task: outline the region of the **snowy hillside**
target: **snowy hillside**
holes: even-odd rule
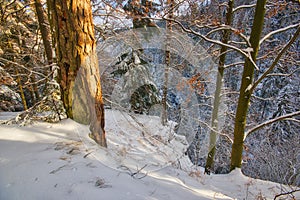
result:
[[[93,199],[132,200],[136,199],[159,200],[170,199],[174,200],[189,199],[274,199],[276,194],[284,193],[296,189],[274,183],[249,178],[243,175],[239,169],[227,175],[204,175],[202,168],[197,168],[191,164],[185,154],[187,143],[183,137],[175,134],[171,128],[175,125],[170,123],[168,127],[161,127],[159,118],[139,115],[130,115],[118,111],[106,110],[106,127],[108,143],[108,149],[102,149],[88,137],[88,127],[79,124],[69,119],[64,120],[57,124],[43,123],[36,123],[25,127],[0,125],[0,200],[46,199]],[[0,113],[0,120],[11,117],[12,113]],[[296,199],[300,199],[300,192],[294,194]],[[284,198],[291,199],[294,197],[285,195]]]

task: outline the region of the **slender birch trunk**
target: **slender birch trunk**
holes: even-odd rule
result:
[[[169,78],[169,71],[171,60],[171,54],[169,48],[170,36],[169,36],[172,30],[172,22],[168,20],[166,22],[166,46],[165,57],[165,61],[166,67],[165,65],[164,80],[163,88],[162,101],[162,108],[161,121],[163,126],[165,126],[166,125],[168,120],[167,105],[168,84]],[[171,19],[173,18],[174,0],[168,0],[168,4],[170,9],[169,11],[168,18]]]
[[[216,148],[216,144],[218,128],[218,116],[219,108],[221,97],[221,89],[223,85],[223,82],[224,68],[226,56],[226,52],[228,48],[226,46],[222,46],[221,49],[220,53],[220,57],[218,65],[218,71],[216,85],[216,91],[215,89],[213,108],[211,125],[212,129],[210,133],[210,137],[209,152],[207,157],[205,169],[205,173],[210,174],[211,171],[213,167]],[[231,25],[233,16],[234,0],[229,0],[228,2],[228,6],[226,16],[226,20],[225,24],[227,25]],[[225,44],[227,44],[230,38],[230,35],[231,31],[227,29],[223,32],[222,41]]]

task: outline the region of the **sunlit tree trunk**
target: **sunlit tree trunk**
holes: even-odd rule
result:
[[[91,4],[90,0],[48,0],[48,6],[50,6],[51,14],[51,20],[55,40],[57,63],[59,67],[59,82],[61,87],[62,99],[66,110],[67,116],[81,123],[90,124],[91,137],[99,144],[105,147],[107,146],[105,137],[104,122],[104,104],[103,104],[99,70],[98,65],[98,61],[96,53],[96,42],[94,36],[94,30],[92,16]]]
[[[235,117],[234,136],[234,141],[232,146],[231,159],[231,170],[237,168],[241,168],[242,160],[243,145],[245,130],[247,114],[250,101],[251,94],[251,90],[253,79],[255,67],[254,63],[256,60],[257,52],[258,54],[260,36],[263,28],[265,9],[266,0],[258,0],[256,6],[254,19],[250,37],[250,42],[252,50],[251,54],[251,58],[253,62],[251,62],[250,58],[246,58],[244,66],[240,91],[237,109]]]
[[[213,167],[215,153],[216,149],[216,145],[218,126],[218,116],[219,108],[221,97],[221,90],[223,83],[224,68],[226,56],[226,52],[228,48],[226,46],[222,46],[221,49],[220,53],[220,57],[218,65],[218,71],[216,84],[216,88],[214,96],[214,100],[211,125],[212,129],[210,133],[210,137],[209,152],[207,157],[205,169],[205,173],[210,174],[211,170]],[[226,20],[225,24],[229,26],[232,22],[234,4],[234,0],[229,0],[228,2],[228,6],[226,16]],[[222,41],[225,44],[227,44],[230,38],[230,30],[227,29],[223,32]]]

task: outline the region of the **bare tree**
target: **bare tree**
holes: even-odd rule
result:
[[[265,11],[266,0],[258,0],[256,6],[255,14],[252,29],[250,38],[251,52],[251,57],[248,57],[245,62],[242,78],[242,80],[239,97],[235,119],[234,140],[232,148],[231,159],[231,170],[237,168],[241,168],[242,161],[243,143],[246,123],[246,119],[249,105],[251,96],[251,90],[254,74],[256,57],[258,52],[259,46],[260,34],[261,36],[264,21],[264,17]]]
[[[214,159],[216,148],[216,144],[218,128],[219,114],[219,107],[221,99],[221,91],[223,84],[224,68],[225,64],[226,54],[228,47],[224,46],[222,46],[220,52],[220,56],[218,64],[218,72],[217,77],[216,88],[214,96],[213,112],[212,113],[211,125],[212,129],[210,133],[210,138],[209,151],[206,162],[205,169],[205,173],[210,174],[211,170],[213,167]],[[234,0],[229,0],[228,2],[228,6],[226,14],[226,20],[225,25],[231,25],[233,16]],[[223,31],[222,42],[227,45],[230,38],[231,31],[228,29]]]

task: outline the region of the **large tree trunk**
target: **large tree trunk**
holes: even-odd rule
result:
[[[213,167],[215,153],[216,149],[216,145],[218,126],[218,120],[219,114],[218,116],[220,102],[221,98],[221,90],[223,83],[224,68],[227,48],[226,46],[222,46],[221,49],[220,53],[220,57],[218,65],[218,72],[216,84],[216,88],[214,96],[214,101],[213,108],[211,125],[213,129],[210,133],[210,140],[208,157],[207,157],[205,169],[205,173],[210,174],[211,170]],[[229,0],[228,2],[228,6],[226,16],[226,20],[225,24],[229,26],[232,22],[234,4],[234,0]],[[222,38],[222,43],[227,44],[230,38],[230,32],[232,32],[228,29],[224,31]]]
[[[234,137],[234,141],[232,146],[231,159],[231,170],[237,168],[241,168],[242,160],[243,145],[245,130],[247,114],[250,101],[251,94],[251,90],[253,79],[255,67],[253,63],[255,62],[259,47],[259,41],[263,26],[266,0],[258,0],[256,6],[255,15],[250,37],[250,43],[253,50],[251,53],[251,57],[253,62],[248,58],[246,59],[243,72],[237,109],[235,118]]]
[[[62,98],[66,111],[68,117],[85,124],[90,124],[90,129],[92,137],[96,142],[102,146],[107,146],[105,137],[104,124],[104,104],[103,104],[97,55],[96,54],[96,42],[94,36],[94,32],[90,0],[48,0],[48,6],[50,6],[51,14],[51,21],[55,38],[56,48],[57,63],[59,67],[59,80],[61,88]]]

